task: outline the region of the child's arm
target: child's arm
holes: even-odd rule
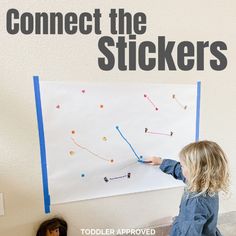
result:
[[[186,180],[184,176],[183,177],[182,169],[180,164],[181,163],[174,160],[168,159],[163,159],[159,157],[152,157],[151,159],[152,163],[150,164],[155,165],[160,165],[160,169],[165,173],[167,174],[171,174],[175,179],[182,180],[184,183]]]

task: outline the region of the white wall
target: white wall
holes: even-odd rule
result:
[[[45,215],[43,209],[43,200],[38,136],[32,79],[32,75],[38,75],[44,80],[114,82],[118,81],[156,83],[193,83],[198,80],[202,80],[202,96],[200,134],[202,139],[214,140],[220,144],[228,155],[232,177],[232,194],[230,198],[221,197],[220,212],[236,210],[236,153],[235,149],[236,143],[235,127],[236,111],[235,101],[236,95],[236,84],[235,80],[236,70],[236,32],[235,1],[202,0],[194,1],[127,1],[94,1],[64,0],[56,1],[20,0],[1,0],[0,17],[0,63],[1,67],[0,72],[0,192],[4,192],[5,206],[5,215],[0,217],[0,235],[12,236],[17,235],[29,236],[34,234],[36,228],[41,221],[56,214],[65,217],[69,224],[71,236],[80,235],[79,228],[126,227],[135,227],[151,224],[161,218],[177,214],[182,189],[176,189],[148,192],[54,206],[50,215]],[[157,41],[157,36],[166,36],[167,40],[183,41],[188,40],[194,42],[201,40],[215,41],[220,40],[225,41],[228,47],[227,55],[228,61],[227,69],[221,72],[216,72],[207,67],[205,71],[199,73],[194,69],[188,72],[161,72],[157,70],[146,72],[139,70],[135,72],[121,72],[116,69],[109,72],[104,72],[99,69],[97,63],[97,58],[100,54],[97,48],[97,41],[99,37],[94,35],[34,36],[8,35],[5,28],[5,16],[8,9],[13,7],[23,11],[57,11],[66,12],[71,11],[80,12],[97,8],[107,14],[110,8],[122,7],[131,12],[142,11],[146,13],[148,22],[147,33],[139,39]],[[108,32],[104,29],[108,26],[104,19],[103,25],[104,33]]]

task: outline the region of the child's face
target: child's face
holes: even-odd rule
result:
[[[59,236],[60,235],[59,228],[56,229],[51,231],[52,230],[47,230],[46,236]]]
[[[186,179],[187,181],[189,178],[189,172],[182,158],[180,156],[180,165],[181,163],[182,172],[184,176]]]

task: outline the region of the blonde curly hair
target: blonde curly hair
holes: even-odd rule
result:
[[[210,141],[205,140],[189,144],[182,149],[179,155],[181,160],[183,161],[185,165],[188,170],[189,174],[187,181],[187,187],[188,191],[193,193],[202,194],[206,193],[210,195],[213,195],[218,192],[222,191],[226,193],[228,192],[229,182],[229,173],[228,162],[225,154],[221,148],[217,143]]]

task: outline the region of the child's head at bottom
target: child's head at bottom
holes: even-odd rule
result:
[[[187,181],[188,191],[194,193],[199,194],[206,193],[212,195],[220,191],[228,192],[229,179],[228,162],[225,154],[221,148],[217,143],[210,141],[198,141],[200,142],[191,143],[184,147],[179,154],[182,167],[183,173]]]
[[[55,217],[55,218],[50,219],[43,222],[42,222],[37,231],[37,232],[36,236],[67,236],[67,225],[66,221],[61,218],[59,218]]]

